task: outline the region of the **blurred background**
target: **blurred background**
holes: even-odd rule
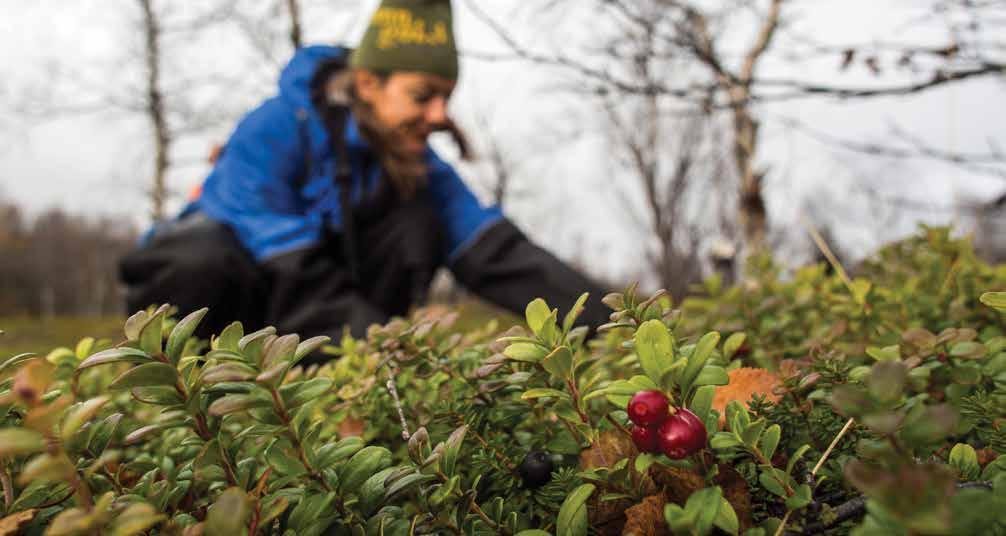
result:
[[[716,272],[734,281],[745,253],[768,248],[788,268],[822,260],[807,230],[816,227],[844,264],[851,267],[881,245],[914,233],[920,224],[951,225],[958,234],[971,235],[982,256],[996,262],[1006,257],[1006,155],[1002,148],[1006,118],[1006,0],[454,0],[456,30],[462,53],[462,75],[450,111],[475,144],[479,159],[461,163],[442,140],[434,141],[485,203],[496,203],[535,240],[614,289],[638,280],[645,289],[667,288],[679,298],[698,280]],[[0,328],[8,331],[0,350],[18,350],[34,329],[49,333],[117,330],[123,312],[115,270],[116,260],[153,221],[173,217],[209,171],[211,154],[248,110],[276,91],[277,74],[297,45],[355,43],[377,3],[372,0],[4,0],[0,2]],[[447,280],[440,282],[443,299],[459,296]]]

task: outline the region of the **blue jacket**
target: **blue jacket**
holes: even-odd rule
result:
[[[311,103],[309,83],[318,66],[327,59],[347,54],[347,49],[325,46],[301,48],[282,72],[279,82],[279,94],[267,100],[241,120],[204,185],[200,196],[186,211],[197,210],[232,227],[243,244],[259,261],[318,243],[326,226],[339,230],[342,224],[338,186],[335,180],[335,156],[329,134]],[[498,207],[482,207],[454,170],[428,147],[429,185],[430,196],[445,226],[446,246],[450,259],[456,258],[487,228],[503,217]],[[350,116],[345,129],[345,144],[352,163],[354,187],[350,197],[356,202],[377,184],[380,169],[363,169],[370,148],[361,135],[355,120]],[[310,175],[305,177],[308,160],[311,164]]]

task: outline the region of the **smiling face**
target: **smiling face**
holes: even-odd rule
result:
[[[448,101],[456,85],[456,81],[430,74],[415,72],[394,72],[385,78],[365,69],[357,69],[354,73],[354,86],[356,95],[370,107],[374,117],[401,145],[400,150],[417,156],[425,151],[429,135],[433,132],[447,128],[448,121],[447,110]]]

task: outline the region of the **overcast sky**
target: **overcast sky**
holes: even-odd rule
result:
[[[793,116],[830,135],[850,140],[884,141],[895,124],[938,148],[983,152],[989,139],[1003,143],[1006,112],[1003,81],[988,79],[954,85],[915,97],[845,103],[819,99],[766,108],[762,161],[772,166],[766,185],[770,216],[776,226],[794,225],[799,210],[809,208],[838,231],[841,245],[860,255],[886,240],[911,232],[913,221],[950,222],[956,215],[943,209],[899,211],[890,228],[878,229],[879,215],[867,203],[862,184],[937,207],[998,194],[1005,186],[1002,181],[929,161],[886,161],[838,151],[782,124],[779,119]],[[28,121],[0,114],[0,194],[36,211],[56,205],[78,212],[119,214],[141,222],[149,210],[143,199],[144,180],[148,175],[148,129],[142,121],[118,115],[80,115],[56,120]],[[24,87],[44,88],[46,65],[105,65],[108,74],[96,78],[112,84],[135,79],[120,72],[123,50],[136,44],[128,34],[122,12],[135,6],[125,0],[0,0],[0,99],[9,104],[20,97]],[[540,179],[523,187],[538,194],[516,199],[509,212],[539,240],[566,256],[580,255],[585,247],[599,258],[600,272],[632,272],[631,262],[624,257],[640,253],[616,226],[609,194],[611,162],[603,136],[587,137],[571,146],[534,156]],[[491,115],[493,136],[512,147],[530,143],[555,120],[555,111],[539,90],[551,75],[512,64],[492,65],[466,59],[455,105],[464,112],[476,109]],[[804,0],[798,14],[800,29],[826,42],[915,41],[920,38],[941,42],[940,31],[903,22],[919,0]],[[183,164],[171,174],[172,188],[180,193],[201,181],[207,170],[202,161],[212,143],[224,140],[232,124],[185,142],[175,155]],[[325,42],[359,35],[361,16],[356,12],[339,17],[310,0],[307,24],[309,41]],[[488,51],[499,45],[493,34],[461,8],[455,21],[461,47]],[[834,63],[801,66],[799,73],[853,85],[879,83],[863,67],[839,74]],[[250,106],[273,90],[274,67],[262,61],[247,74],[261,89],[234,95],[233,104]],[[202,48],[206,54],[184,60],[215,65],[235,43],[219,36]],[[584,42],[581,35],[558,34],[535,39],[536,43]],[[776,61],[765,68],[780,75],[794,75],[791,65]],[[492,0],[493,12],[505,13],[516,0]],[[466,178],[479,190],[478,170],[466,170]],[[589,113],[589,103],[581,103],[579,113]],[[363,1],[366,12],[377,2]],[[738,32],[738,44],[750,37]],[[331,18],[332,24],[320,24],[321,17]]]

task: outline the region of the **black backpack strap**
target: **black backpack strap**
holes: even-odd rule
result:
[[[308,124],[309,112],[303,108],[299,108],[296,112],[299,142],[304,149],[304,164],[303,173],[298,176],[295,180],[295,186],[298,192],[307,184],[310,179],[313,166],[312,151],[312,145],[310,137]]]
[[[333,137],[333,144],[337,160],[336,165],[335,177],[336,183],[339,187],[339,202],[342,215],[343,231],[343,245],[350,274],[355,282],[360,283],[359,257],[356,241],[357,234],[354,213],[351,201],[352,186],[352,166],[345,144],[345,125],[349,115],[348,107],[336,107],[334,111],[333,124],[329,131]]]
[[[345,143],[345,129],[350,113],[348,106],[332,104],[329,100],[326,86],[333,75],[347,68],[345,57],[338,57],[329,60],[321,64],[315,73],[310,84],[312,104],[321,117],[330,136],[336,160],[335,182],[339,188],[339,202],[342,215],[342,243],[348,270],[353,281],[358,284],[360,280],[359,256],[356,241],[356,232],[353,207],[351,202],[352,184],[352,166]],[[306,172],[310,176],[310,160],[308,160],[308,168]],[[307,150],[310,159],[310,146]]]

